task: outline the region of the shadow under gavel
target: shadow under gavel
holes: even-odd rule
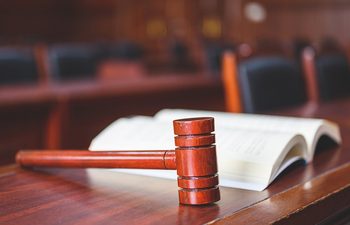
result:
[[[179,202],[182,204],[193,205],[198,205],[209,204],[220,200],[220,194],[218,184],[216,149],[215,144],[214,125],[214,119],[210,117],[202,117],[198,118],[193,118],[174,120],[173,124],[175,136],[175,145],[177,146],[175,150],[123,151],[100,151],[94,152],[77,150],[51,151],[19,151],[16,156],[16,162],[23,167],[34,167],[32,166],[47,167],[82,168],[123,168],[146,169],[162,169],[177,170]]]

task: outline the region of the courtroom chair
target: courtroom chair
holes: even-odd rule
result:
[[[211,43],[207,43],[205,46],[206,62],[207,60],[208,69],[213,73],[217,73],[221,71],[222,61],[222,53],[228,50],[232,50],[231,51],[235,50],[235,46],[228,44]]]
[[[238,78],[237,63],[237,58],[236,54],[232,51],[225,51],[222,58],[222,69],[221,76],[223,84],[223,87],[225,95],[225,103],[226,111],[229,112],[236,113],[240,113],[243,111],[242,107],[242,102],[240,96],[239,82]]]
[[[315,50],[313,47],[309,46],[303,49],[301,55],[301,61],[303,72],[305,82],[307,98],[309,102],[318,103],[319,103],[320,99],[319,87],[317,81],[315,63]]]
[[[343,51],[342,47],[340,45],[337,40],[332,37],[324,37],[319,44],[319,49],[318,47],[319,54],[329,54],[338,53]]]
[[[292,54],[294,58],[297,62],[301,62],[302,60],[302,55],[304,51],[304,49],[308,48],[310,45],[310,41],[306,39],[302,38],[295,38],[292,42],[291,51],[292,49]]]
[[[259,39],[254,43],[245,43],[245,42],[238,44],[236,48],[235,47],[235,51],[238,61],[242,61],[257,57],[282,56],[292,56],[292,50],[291,46],[287,45],[276,40],[268,39]]]
[[[100,62],[97,68],[97,75],[98,79],[106,80],[115,79],[130,79],[139,78],[145,76],[146,72],[142,60],[143,50],[140,46],[132,42],[125,41],[117,43],[101,43]]]
[[[271,56],[265,57],[257,57],[249,59],[239,64],[238,69],[238,75],[241,99],[243,104],[244,112],[253,113],[272,110],[280,108],[292,106],[304,103],[306,99],[303,80],[297,64],[283,57]]]
[[[33,83],[38,83],[39,79],[35,58],[33,52],[29,49],[9,48],[0,48],[0,85],[16,84]]]
[[[169,49],[171,62],[171,70],[175,72],[194,72],[196,69],[195,63],[193,61],[190,56],[188,47],[184,41],[179,40],[175,40],[170,43]]]
[[[350,70],[347,57],[344,53],[339,51],[323,52],[319,51],[319,54],[316,54],[316,50],[310,47],[305,49],[303,53],[303,67],[307,85],[309,92],[309,96],[316,101],[320,101],[321,100],[325,101],[350,96]]]
[[[59,81],[75,80],[84,79],[92,79],[95,77],[97,66],[100,60],[99,55],[99,49],[97,46],[84,44],[66,44],[64,45],[56,45],[49,47],[48,53],[49,61],[50,74],[52,75],[54,80]]]
[[[132,42],[126,41],[122,41],[122,42],[110,44],[105,44],[104,46],[104,50],[103,59],[117,59],[125,61],[136,61],[141,59],[143,55],[143,49],[137,44]]]
[[[333,53],[331,54],[326,54],[318,56],[315,61],[316,69],[317,80],[319,89],[320,97],[323,100],[330,100],[343,97],[350,96],[350,70],[349,66],[348,61],[345,55],[338,53]]]

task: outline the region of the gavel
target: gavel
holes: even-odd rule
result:
[[[193,118],[174,120],[173,125],[175,137],[175,150],[119,151],[99,151],[95,152],[80,150],[74,150],[56,151],[52,150],[48,151],[28,151],[22,150],[17,153],[16,158],[16,162],[23,167],[53,167],[76,168],[112,168],[157,169],[177,170],[178,191],[179,203],[187,205],[201,205],[213,203],[220,200],[220,193],[218,185],[217,163],[215,142],[214,127],[214,119],[210,117],[202,117],[198,118]]]

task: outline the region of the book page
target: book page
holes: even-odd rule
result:
[[[263,190],[268,184],[271,176],[272,169],[275,163],[288,143],[293,139],[294,135],[290,133],[273,133],[266,131],[239,130],[221,126],[217,126],[215,131],[220,182],[220,185],[255,190]],[[175,149],[172,122],[157,121],[150,117],[137,116],[132,118],[122,118],[113,123],[97,136],[92,142],[90,146],[90,150],[161,150]],[[147,170],[117,170],[130,173],[134,173],[153,176],[176,179],[176,175],[174,171]]]
[[[315,146],[318,139],[317,135],[322,127],[321,132],[327,134],[337,142],[340,143],[340,133],[337,125],[321,119],[315,119],[292,117],[275,116],[263,115],[245,114],[231,113],[208,111],[173,109],[165,109],[158,112],[155,116],[156,119],[168,122],[170,122],[175,119],[190,117],[214,117],[216,126],[219,127],[227,127],[233,129],[246,129],[275,132],[289,132],[295,134],[301,134],[306,140],[309,153],[309,160],[312,159]]]
[[[136,116],[129,118],[121,118],[114,122],[106,128],[92,140],[89,149],[92,150],[153,150],[166,150],[175,148],[174,141],[174,137],[172,123],[160,122],[156,122],[152,117],[142,116]]]

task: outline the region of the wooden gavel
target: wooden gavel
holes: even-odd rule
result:
[[[96,152],[76,150],[58,151],[19,151],[16,156],[16,162],[24,167],[41,166],[45,167],[88,168],[123,168],[146,169],[176,169],[178,177],[178,188],[179,200],[180,204],[197,205],[209,204],[220,200],[220,194],[218,184],[216,149],[215,144],[214,125],[214,119],[210,117],[202,117],[200,118],[194,118],[175,120],[173,122],[175,137],[175,145],[178,147],[174,150],[127,151],[100,151]]]

